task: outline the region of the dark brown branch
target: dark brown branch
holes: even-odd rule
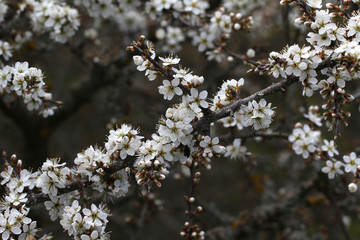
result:
[[[352,18],[351,17],[350,13],[348,11],[348,4],[346,4],[345,5],[344,0],[339,0],[342,10],[343,8],[342,14],[348,19]]]
[[[185,224],[183,228],[185,234],[184,238],[185,237],[189,240],[194,239],[193,235],[191,234],[196,233],[200,230],[196,223],[195,225],[194,222],[194,215],[195,217],[197,213],[199,213],[198,209],[193,210],[193,206],[195,197],[195,190],[198,184],[198,182],[200,178],[200,172],[197,172],[197,168],[194,163],[196,163],[193,161],[189,167],[190,173],[190,192],[188,196],[185,196],[186,203],[188,208],[185,212],[185,213],[188,217],[188,225]]]
[[[90,187],[92,183],[90,181],[89,182],[87,177],[86,177],[74,181],[63,188],[62,189],[58,189],[58,195],[64,194],[65,193],[69,193],[76,190],[81,190],[79,189]],[[115,163],[108,168],[104,168],[105,176],[105,177],[111,175],[116,172],[126,168],[129,167],[133,166],[135,160],[132,158],[127,158],[127,159],[119,161]],[[45,202],[46,201],[50,200],[49,196],[47,194],[39,193],[35,193],[31,191],[29,191],[28,195],[28,199],[27,206],[30,206]]]
[[[259,137],[268,138],[272,138],[289,139],[287,138],[291,135],[290,134],[281,132],[258,132],[254,131],[254,132],[243,133],[237,134],[230,134],[219,137],[221,139],[227,139],[232,138],[230,139],[237,138],[250,138]]]
[[[251,101],[256,100],[258,100],[268,95],[281,91],[285,88],[296,82],[298,82],[298,78],[290,77],[292,78],[285,79],[277,83],[273,84],[268,87],[257,92],[243,99],[239,99],[232,103],[228,105],[227,105],[218,111],[211,114],[210,114],[208,118],[203,118],[193,123],[193,127],[194,131],[198,131],[207,127],[213,122],[222,118],[229,116],[236,111],[240,109],[241,105],[244,105]]]
[[[306,3],[301,0],[295,0],[296,5],[300,8],[301,12],[302,10],[306,16],[313,21],[315,21],[315,19],[309,11],[307,7]]]
[[[113,82],[119,77],[110,70],[112,63],[104,65],[96,63],[91,64],[91,71],[89,80],[83,82],[80,86],[75,89],[71,90],[70,94],[71,98],[70,100],[65,100],[64,106],[56,112],[54,116],[51,117],[49,123],[52,127],[56,128],[59,124],[59,122],[62,122],[74,114],[80,107],[88,102],[99,89]],[[118,69],[124,68],[129,62],[126,55],[122,59],[118,59],[115,64]]]

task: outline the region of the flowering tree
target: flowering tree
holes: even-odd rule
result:
[[[165,216],[171,227],[178,226],[173,232],[184,239],[275,239],[352,239],[351,220],[359,213],[356,204],[360,165],[358,131],[358,123],[350,120],[358,117],[360,49],[360,21],[358,11],[360,1],[280,0],[281,9],[271,1],[237,0],[210,1],[200,0],[132,0],[128,1],[98,0],[34,0],[12,1],[0,0],[0,69],[1,111],[19,127],[25,139],[23,162],[14,154],[9,156],[4,150],[1,175],[2,197],[0,219],[0,232],[3,239],[51,239],[51,233],[32,216],[32,210],[42,206],[49,214],[49,218],[75,239],[108,239],[113,236],[137,239],[149,238],[160,239],[162,235],[149,236],[143,228],[153,225],[162,230],[153,219],[160,210],[171,208],[171,202],[158,198],[154,193],[161,192],[168,179],[190,179],[190,189],[185,193],[185,213]],[[79,149],[73,160],[47,155],[47,144],[56,130],[77,112],[100,89],[112,86],[108,93],[121,92],[119,99],[125,101],[131,90],[114,88],[114,84],[124,79],[129,82],[126,86],[131,89],[137,85],[154,86],[162,98],[153,102],[142,95],[148,109],[160,99],[162,105],[154,116],[156,123],[143,121],[144,127],[130,121],[114,122],[107,134],[105,143]],[[212,171],[220,175],[227,174],[233,163],[224,159],[235,160],[242,171],[235,173],[250,181],[259,195],[256,202],[225,214],[211,199],[198,197],[197,193],[211,181],[206,175]],[[54,57],[57,48],[61,48],[80,62],[81,67],[73,69],[74,75],[88,76],[87,80],[79,81],[64,95],[56,92],[56,80],[48,81],[53,84],[47,87],[45,75],[51,74],[51,70],[35,68],[32,61],[54,70],[53,76],[64,71],[61,62],[66,54],[62,50]],[[254,39],[263,29],[255,21],[264,22],[269,15],[275,22],[281,10],[285,35],[281,51],[274,51],[277,46],[246,45],[239,47],[241,39]],[[119,224],[132,229],[130,234],[116,231],[116,227],[108,229],[107,224],[125,217],[116,210],[135,198],[138,203],[138,212]],[[58,61],[56,67],[34,60],[47,52]],[[210,63],[193,63],[193,56],[205,59]],[[222,173],[215,167],[230,165],[228,171]],[[224,184],[236,184],[237,176],[230,176],[233,180]],[[270,153],[266,145],[277,150],[278,154]],[[235,201],[240,201],[244,194],[235,194]],[[39,170],[33,162],[42,158]],[[284,179],[280,184],[274,180],[281,175]],[[179,184],[186,185],[185,181],[172,186],[180,191]],[[346,136],[354,138],[350,144]],[[137,95],[133,101],[141,101]],[[20,98],[25,104],[18,104]],[[336,217],[326,218],[329,214]]]

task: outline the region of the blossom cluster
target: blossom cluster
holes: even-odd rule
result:
[[[49,200],[44,203],[46,208],[49,212],[51,220],[55,221],[58,218],[62,218],[60,222],[64,229],[67,230],[70,236],[74,235],[75,239],[107,239],[108,235],[105,231],[107,220],[108,212],[103,206],[97,207],[93,204],[90,209],[82,208],[77,200],[79,197],[79,193],[76,189],[72,191],[61,191],[78,182],[88,182],[92,189],[118,197],[123,196],[127,193],[129,188],[128,175],[125,170],[116,170],[116,164],[129,156],[133,156],[138,153],[142,137],[136,135],[139,133],[128,125],[124,124],[119,128],[110,131],[104,152],[91,146],[83,152],[78,154],[74,161],[75,167],[71,169],[65,166],[67,163],[60,163],[58,159],[48,159],[42,166],[40,171],[36,172],[32,175],[22,170],[20,174],[21,178],[13,180],[11,178],[13,171],[10,166],[6,172],[2,172],[3,179],[2,184],[6,184],[7,188],[16,190],[17,195],[11,194],[13,205],[25,204],[27,201],[26,194],[21,194],[25,186],[26,188],[33,189],[35,185],[43,194],[49,197]]]
[[[244,127],[252,126],[255,130],[264,129],[269,127],[271,122],[272,122],[272,118],[275,113],[272,109],[271,107],[271,103],[267,103],[265,99],[260,99],[259,103],[254,100],[248,103],[248,105],[242,105],[240,109],[240,120],[241,122]]]
[[[308,46],[300,48],[297,44],[295,44],[285,49],[282,53],[274,52],[270,53],[269,61],[272,67],[270,71],[275,78],[281,77],[286,78],[289,76],[299,77],[299,79],[302,83],[304,88],[303,91],[303,95],[312,96],[314,91],[319,90],[318,81],[316,78],[317,74],[316,69],[322,61],[322,59],[319,52],[315,50],[313,50]]]
[[[6,193],[0,205],[0,231],[2,239],[6,240],[14,238],[24,240],[36,235],[38,231],[36,227],[36,221],[34,221],[30,218],[28,216],[30,209],[25,205],[28,200],[27,190],[31,190],[35,187],[35,183],[38,173],[32,173],[25,169],[17,168],[13,168],[10,164],[6,163],[5,169],[1,173],[1,185],[6,186]],[[17,165],[21,167],[21,160],[18,160]],[[12,155],[12,159],[16,160],[16,156]]]
[[[241,144],[241,139],[237,138],[236,138],[232,141],[234,142],[226,147],[226,151],[224,155],[226,157],[230,157],[230,159],[243,159],[250,155],[251,155],[251,153],[247,151],[247,147]]]
[[[153,135],[151,140],[147,140],[139,149],[140,154],[136,162],[136,166],[138,170],[136,176],[138,183],[146,183],[153,182],[160,186],[159,180],[164,179],[167,172],[168,162],[180,161],[185,162],[187,158],[184,154],[185,146],[192,151],[194,143],[192,134],[193,128],[191,124],[193,120],[201,118],[203,115],[202,109],[208,109],[208,104],[206,100],[207,95],[207,91],[200,92],[195,88],[202,84],[204,79],[191,73],[187,70],[182,68],[175,68],[175,65],[179,63],[181,59],[170,56],[165,58],[159,57],[162,63],[160,68],[167,69],[172,73],[168,79],[163,80],[163,85],[159,86],[159,93],[164,95],[164,99],[170,100],[176,95],[182,96],[182,102],[172,108],[168,108],[164,117],[160,119],[157,134]],[[133,57],[139,71],[145,71],[145,75],[147,75],[150,81],[154,80],[157,76],[161,74],[155,66],[155,51],[149,43],[147,47],[152,62],[144,56],[137,55]]]
[[[336,148],[334,140],[327,141],[325,138],[322,145],[320,139],[320,131],[315,130],[311,129],[309,125],[305,124],[297,123],[292,133],[289,137],[288,140],[293,143],[292,147],[296,154],[300,155],[304,158],[308,158],[312,154],[319,153],[319,156],[323,156],[322,158],[324,161],[324,166],[320,169],[323,173],[327,174],[329,179],[333,179],[337,175],[345,174],[344,172],[353,174],[356,178],[360,164],[360,159],[354,151],[348,155],[343,155],[343,161],[340,161],[334,158],[335,156],[340,154]],[[357,191],[357,187],[356,183],[350,183],[349,186],[349,190],[353,192]],[[317,156],[315,159],[319,159]]]
[[[167,168],[170,162],[179,161],[183,163],[191,162],[194,160],[191,156],[197,156],[196,160],[205,166],[210,167],[210,158],[215,154],[219,154],[224,152],[225,148],[219,145],[219,138],[210,139],[210,136],[204,136],[197,139],[193,139],[193,130],[192,123],[196,120],[202,118],[209,107],[207,100],[208,92],[204,90],[200,92],[197,88],[203,83],[204,78],[192,74],[188,69],[175,67],[180,62],[179,58],[171,56],[163,58],[159,57],[160,63],[156,62],[155,51],[149,43],[144,52],[149,55],[135,55],[133,58],[138,70],[145,71],[145,75],[152,81],[165,72],[168,79],[163,80],[163,85],[159,86],[159,93],[164,95],[164,99],[170,100],[176,95],[182,96],[181,103],[167,109],[165,116],[160,118],[157,133],[153,135],[151,140],[147,140],[140,149],[140,156],[137,160],[135,165],[138,168],[136,176],[139,183],[147,183],[151,181],[160,186],[159,180],[163,179],[168,172]]]
[[[79,18],[79,14],[77,9],[71,7],[62,2],[51,0],[38,1],[34,0],[27,0],[26,3],[33,8],[33,10],[30,15],[34,31],[39,33],[50,32],[50,37],[56,41],[61,43],[65,43],[68,39],[74,35],[80,24]]]
[[[271,66],[270,71],[275,78],[281,76],[285,78],[292,75],[299,78],[304,87],[303,95],[312,96],[314,91],[319,89],[321,94],[326,98],[329,92],[333,92],[333,85],[337,88],[343,89],[348,81],[359,78],[359,73],[358,64],[347,64],[357,59],[359,55],[359,38],[360,34],[358,21],[359,17],[357,14],[353,14],[344,27],[340,25],[333,19],[335,15],[326,10],[315,10],[313,21],[304,22],[311,27],[312,31],[308,33],[307,41],[314,48],[312,51],[310,46],[305,46],[301,48],[295,44],[285,49],[282,53],[272,52],[269,59]],[[317,69],[320,63],[327,58],[331,59],[337,64],[333,67],[324,67],[320,73],[328,78],[318,81],[318,76]],[[314,8],[318,8],[319,3],[311,1],[307,3]],[[302,16],[295,21],[302,22],[306,21]]]
[[[22,96],[24,99],[24,103],[26,104],[29,111],[38,110],[43,117],[47,117],[53,115],[54,111],[57,107],[49,104],[52,99],[52,94],[45,91],[45,85],[44,78],[43,74],[41,70],[33,67],[29,67],[29,64],[26,62],[17,62],[14,67],[6,66],[0,70],[0,92],[2,93],[7,92],[5,93],[15,92],[18,96]]]
[[[66,163],[59,163],[59,160],[54,158],[55,159],[49,159],[44,162],[41,168],[41,173],[39,177],[36,182],[36,187],[41,190],[43,194],[58,196],[58,189],[66,188],[64,187],[71,182],[72,178],[72,171],[67,167],[65,167]]]
[[[146,33],[145,23],[143,24],[146,20],[146,15],[142,14],[137,8],[142,5],[141,1],[136,0],[134,1],[118,1],[104,0],[100,1],[96,0],[75,0],[74,4],[78,6],[83,6],[89,15],[91,17],[95,19],[99,18],[108,19],[114,21],[119,26],[119,30],[123,32],[139,32]]]
[[[326,165],[322,168],[322,172],[326,173],[327,174],[329,179],[333,179],[336,175],[340,175],[345,173],[343,172],[350,173],[354,176],[354,179],[358,173],[360,164],[360,159],[355,152],[352,152],[348,155],[343,155],[343,161],[339,161],[333,158],[330,159],[326,161]],[[357,190],[357,186],[353,186],[353,184],[349,184],[349,189],[351,192],[355,192]]]
[[[249,101],[247,105],[241,105],[239,110],[235,112],[232,116],[221,119],[219,121],[223,123],[224,127],[232,127],[236,125],[239,130],[243,129],[243,127],[247,127],[252,126],[256,130],[268,128],[271,122],[272,122],[272,118],[275,113],[271,107],[271,103],[267,104],[266,99],[260,99],[259,103],[254,100],[253,101]],[[215,96],[213,100],[213,105],[211,110],[215,111],[221,109],[225,106],[238,99],[239,99],[240,90],[244,83],[244,79],[242,78],[237,81],[233,79],[225,81],[222,85],[220,89]]]
[[[66,206],[60,222],[63,228],[68,232],[69,236],[74,236],[74,239],[79,240],[85,240],[100,239],[102,240],[109,239],[109,234],[105,230],[107,222],[108,213],[106,209],[102,206],[97,207],[95,204],[91,204],[91,209],[86,208],[82,208],[78,201],[76,199],[71,206]]]
[[[254,4],[254,1],[224,1],[224,8],[220,8],[213,12],[210,17],[204,16],[205,11],[209,6],[208,2],[200,0],[168,1],[160,1],[154,0],[149,3],[154,5],[147,9],[155,9],[154,16],[159,15],[165,10],[172,9],[172,20],[176,20],[172,23],[171,19],[163,18],[162,23],[163,27],[158,29],[155,36],[162,41],[163,50],[175,53],[181,49],[180,44],[184,39],[184,35],[192,39],[192,44],[197,47],[198,51],[205,52],[209,60],[215,60],[219,62],[223,60],[226,55],[222,50],[220,46],[225,45],[225,41],[229,39],[232,32],[242,29],[247,29],[252,26],[252,17],[242,17],[241,13],[228,12],[234,10],[233,6],[237,11],[246,12],[245,7],[248,10],[257,6],[259,2]],[[180,26],[184,23],[193,27],[188,29]]]
[[[310,153],[314,153],[318,146],[320,141],[320,135],[321,135],[320,131],[314,130],[312,130],[308,124],[305,124],[297,123],[291,134],[288,139],[293,144],[292,147],[296,154],[301,155],[305,159],[309,157]]]
[[[124,196],[128,191],[129,185],[127,172],[123,168],[117,171],[109,172],[110,170],[116,162],[124,160],[127,156],[135,156],[138,152],[138,150],[142,143],[142,137],[138,135],[138,131],[134,129],[129,125],[123,124],[120,128],[110,130],[107,142],[105,144],[105,149],[103,151],[96,147],[91,146],[81,153],[78,154],[74,162],[77,166],[77,174],[88,179],[92,184],[92,188],[97,190],[100,192],[105,192],[116,197]]]

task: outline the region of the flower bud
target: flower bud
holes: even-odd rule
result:
[[[165,39],[166,35],[166,33],[164,29],[162,28],[161,28],[157,30],[155,34],[157,39]]]
[[[344,89],[339,87],[338,89],[337,87],[337,92],[340,94],[344,94],[345,92],[345,90]]]
[[[142,178],[143,179],[138,179],[137,182],[138,185],[142,185],[140,184],[144,183],[144,179]]]
[[[141,65],[144,61],[142,57],[138,55],[134,55],[136,56],[133,56],[133,60],[136,65]]]
[[[350,183],[348,186],[349,191],[353,193],[357,191],[358,187],[356,183]]]
[[[247,50],[246,55],[250,58],[251,58],[255,57],[255,53],[254,49],[251,48]]]
[[[145,165],[144,161],[141,161],[138,163],[138,167],[143,168]]]
[[[13,154],[10,159],[10,161],[11,161],[15,162],[17,159],[17,158],[16,154]]]
[[[144,41],[146,37],[143,35],[142,34],[139,38],[139,41],[142,42]]]
[[[299,18],[296,18],[294,22],[296,22],[294,23],[299,25],[303,23],[304,22],[302,17],[297,17]]]
[[[234,25],[234,29],[237,30],[238,30],[242,27],[241,26],[239,23],[235,23]]]
[[[52,98],[52,94],[50,93],[45,93],[44,96],[43,96],[45,100],[51,100]]]
[[[331,3],[327,3],[326,6],[326,8],[331,9],[335,6]]]

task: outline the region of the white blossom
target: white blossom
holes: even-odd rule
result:
[[[343,174],[343,172],[340,168],[343,164],[339,161],[334,162],[330,160],[327,160],[326,162],[326,166],[322,168],[322,172],[326,174],[328,174],[328,178],[331,179],[333,179],[334,178],[336,174]]]

